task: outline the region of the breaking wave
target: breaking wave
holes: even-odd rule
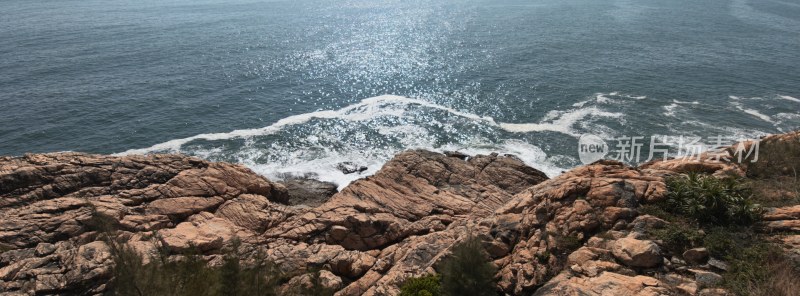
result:
[[[762,132],[741,126],[717,126],[713,118],[705,119],[703,113],[717,108],[691,100],[660,100],[643,96],[610,92],[595,94],[564,108],[548,111],[532,122],[502,122],[489,117],[419,99],[393,95],[371,97],[336,110],[323,110],[286,117],[266,127],[219,133],[209,133],[163,142],[146,148],[127,150],[119,155],[172,152],[193,155],[214,161],[225,161],[245,164],[258,173],[273,179],[281,179],[292,176],[303,176],[336,183],[340,188],[359,178],[373,174],[398,152],[409,149],[424,149],[436,151],[459,151],[469,154],[485,154],[493,152],[514,154],[525,162],[552,177],[571,167],[578,165],[577,152],[571,149],[581,134],[590,133],[608,139],[623,135],[647,135],[642,132],[667,129],[673,133],[699,136],[704,134],[751,135]],[[730,111],[741,112],[779,130],[800,122],[797,113],[787,106],[770,109],[763,102],[764,98],[745,98],[730,96]],[[341,162],[351,162],[368,168],[361,173],[345,174],[336,168]],[[778,96],[777,104],[792,105],[792,97]],[[661,108],[663,112],[640,113],[647,108]],[[638,115],[627,118],[630,113]]]
[[[577,127],[580,122],[602,118],[621,118],[623,113],[603,111],[596,106],[583,106],[561,111],[551,111],[537,122],[525,123],[497,122],[492,118],[458,110],[423,100],[393,95],[384,95],[365,99],[357,103],[335,110],[323,110],[286,117],[268,126],[254,129],[245,129],[222,133],[209,133],[163,142],[146,148],[126,150],[119,155],[174,152],[194,155],[211,160],[243,163],[259,173],[275,179],[301,175],[337,183],[341,187],[358,178],[372,174],[397,152],[408,149],[425,149],[437,151],[456,150],[472,154],[497,152],[514,154],[527,163],[554,177],[576,160],[570,157],[559,155],[548,156],[540,147],[514,137],[515,133],[550,132],[579,137],[584,131]],[[336,169],[336,165],[343,162],[352,162],[369,168],[360,174],[345,174]]]

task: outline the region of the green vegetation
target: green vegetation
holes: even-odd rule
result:
[[[728,271],[723,274],[722,286],[739,295],[795,295],[796,291],[800,291],[800,283],[795,280],[798,273],[798,266],[778,248],[767,242],[749,229],[721,227],[710,229],[710,233],[704,237],[703,244],[714,258],[723,258],[729,265]]]
[[[686,223],[672,222],[662,229],[658,229],[650,230],[651,235],[658,240],[663,241],[663,246],[677,254],[680,254],[689,249],[695,246],[702,241],[702,236],[696,227]]]
[[[456,296],[467,295],[482,296],[497,295],[496,283],[494,279],[495,269],[490,262],[488,255],[485,251],[479,238],[472,237],[452,247],[452,255],[444,259],[439,266],[439,275],[428,275],[408,279],[401,287],[401,296]]]
[[[440,284],[440,278],[436,275],[424,275],[426,276],[412,278],[408,279],[401,287],[401,291],[400,296],[437,296],[441,295]]]
[[[494,281],[495,270],[494,266],[490,263],[489,258],[484,249],[481,240],[473,237],[453,247],[452,254],[441,263],[441,283],[442,295],[449,296],[471,295],[476,296],[493,295],[497,295],[495,280]]]
[[[568,255],[582,246],[582,242],[577,236],[571,235],[568,236],[557,234],[555,236],[556,249],[560,254],[564,255]]]
[[[129,245],[120,240],[115,239],[116,227],[116,220],[94,210],[91,218],[83,225],[88,229],[97,232],[98,238],[106,242],[110,249],[113,262],[113,278],[109,283],[106,294],[125,296],[182,296],[295,295],[309,295],[320,296],[333,295],[333,292],[321,285],[319,270],[310,272],[308,285],[302,284],[283,291],[279,288],[292,277],[300,274],[285,274],[279,269],[278,265],[268,260],[265,254],[258,252],[246,258],[239,257],[240,241],[235,238],[221,250],[221,263],[215,266],[209,265],[208,260],[195,247],[179,254],[174,254],[164,246],[158,233],[154,232],[148,236],[157,248],[154,253],[148,256],[143,256]]]
[[[114,273],[114,280],[109,288],[110,295],[130,295],[134,296],[151,295],[278,295],[277,289],[284,278],[276,265],[264,259],[264,256],[257,256],[254,263],[246,268],[241,265],[240,260],[234,248],[227,250],[223,257],[223,263],[219,266],[209,266],[204,258],[195,252],[188,252],[184,254],[177,260],[169,259],[163,250],[156,256],[152,256],[146,260],[127,244],[111,243],[112,254],[115,262]]]
[[[768,168],[756,166],[761,172],[753,172],[753,176],[764,176],[764,179],[738,179],[729,177],[723,178],[699,174],[686,174],[667,179],[668,193],[666,201],[641,207],[640,212],[661,218],[671,223],[664,228],[649,230],[649,235],[654,239],[660,240],[665,248],[674,254],[680,254],[691,247],[705,247],[712,257],[724,260],[728,265],[727,271],[722,273],[723,279],[719,285],[738,295],[796,295],[796,291],[800,291],[800,282],[796,281],[800,268],[780,250],[755,231],[753,224],[761,219],[763,211],[759,203],[764,201],[762,189],[754,186],[769,187],[775,181],[776,175],[767,175]]]
[[[669,190],[667,198],[662,207],[668,212],[693,219],[702,224],[728,225],[732,224],[747,225],[759,220],[763,211],[761,207],[753,201],[751,192],[740,180],[730,177],[722,178],[701,174],[691,173],[668,178],[667,185]]]

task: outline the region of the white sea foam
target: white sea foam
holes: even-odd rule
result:
[[[336,110],[325,110],[290,116],[279,120],[273,124],[264,128],[235,130],[230,132],[201,134],[185,138],[172,140],[141,149],[133,149],[117,154],[119,155],[142,154],[160,151],[167,151],[178,152],[183,145],[196,140],[206,140],[211,141],[269,135],[279,131],[284,127],[306,123],[313,119],[339,119],[351,121],[362,121],[381,116],[402,116],[403,110],[399,108],[384,108],[390,105],[417,105],[444,111],[454,115],[478,121],[483,121],[492,125],[496,125],[491,117],[486,117],[464,112],[422,100],[392,95],[384,95],[365,99],[358,103]]]
[[[289,176],[303,176],[337,184],[339,191],[352,182],[360,178],[374,174],[391,157],[370,157],[368,158],[358,154],[358,151],[352,151],[349,153],[330,153],[320,158],[311,159],[295,158],[294,161],[286,162],[279,162],[257,163],[245,160],[241,162],[257,173],[266,176],[272,180],[281,180]],[[337,165],[345,161],[353,162],[361,166],[365,166],[368,170],[357,173],[345,174],[337,168]]]
[[[624,114],[605,111],[595,106],[559,111],[551,111],[537,122],[529,123],[498,123],[492,118],[458,110],[422,100],[392,95],[385,95],[365,99],[357,103],[335,110],[324,110],[286,117],[264,128],[237,130],[225,133],[210,133],[172,140],[141,149],[132,149],[118,154],[121,155],[160,152],[183,152],[214,160],[226,160],[245,164],[256,172],[275,180],[294,175],[310,175],[319,180],[334,182],[342,188],[354,180],[374,173],[396,153],[402,150],[419,148],[437,151],[458,150],[471,154],[496,152],[515,154],[528,164],[553,176],[565,170],[551,162],[540,148],[532,144],[517,140],[494,140],[475,134],[464,135],[465,125],[454,125],[447,119],[428,117],[430,111],[445,112],[466,123],[467,128],[478,128],[491,135],[491,129],[517,133],[552,131],[577,137],[582,133],[576,130],[576,124],[602,117],[620,118]],[[364,173],[344,174],[336,168],[337,164],[350,161],[368,168]],[[232,139],[245,139],[243,146],[225,151],[225,144],[204,142],[223,141]],[[265,142],[259,140],[268,135],[290,136],[291,141]],[[316,119],[336,119],[332,128],[309,123]],[[456,142],[441,144],[440,132],[456,136]],[[393,144],[388,145],[367,135],[371,131],[383,136]],[[304,125],[299,135],[291,126]]]
[[[673,103],[676,104],[685,104],[698,105],[701,104],[697,101],[682,101],[673,99]]]
[[[596,97],[595,101],[598,103],[605,103],[605,104],[613,102],[611,98],[608,97],[604,94],[597,94]],[[615,93],[612,93],[608,95],[615,95]]]
[[[623,104],[625,98],[640,100],[639,96],[630,96],[616,93],[599,93],[564,110],[552,110],[537,120],[525,123],[498,122],[491,118],[418,99],[389,95],[368,98],[336,110],[323,110],[286,117],[266,127],[231,131],[226,133],[209,133],[165,142],[146,148],[129,150],[119,154],[139,154],[157,152],[182,152],[208,159],[243,163],[258,173],[276,180],[290,175],[311,176],[320,180],[334,182],[342,188],[354,180],[373,174],[398,152],[407,149],[424,149],[436,151],[455,150],[469,154],[508,153],[516,155],[528,164],[553,177],[578,161],[564,155],[548,155],[535,143],[505,138],[510,133],[556,132],[576,137],[588,132],[608,138],[616,132],[606,123],[609,118],[624,124],[624,113],[607,111],[606,104]],[[352,162],[368,168],[362,173],[344,174],[335,167],[341,162]],[[763,120],[773,122],[769,116],[744,107],[737,96],[731,103],[740,110]],[[664,106],[666,116],[672,116],[685,105],[700,103],[674,100],[672,104]],[[718,130],[727,134],[744,132],[726,130],[722,127],[706,127],[702,130]],[[789,115],[775,115],[775,119],[781,121]]]
[[[628,95],[620,95],[625,98],[640,100],[643,100],[647,98],[646,96],[642,96]]]
[[[779,98],[786,100],[797,102],[800,102],[800,99],[795,98],[790,96],[784,95],[778,95],[778,99]]]
[[[227,133],[213,133],[201,134],[185,138],[172,140],[141,149],[133,149],[118,153],[118,155],[141,154],[163,151],[178,152],[183,145],[198,140],[216,141],[267,135],[275,133],[288,126],[303,124],[313,119],[340,119],[350,121],[363,121],[382,116],[390,116],[399,117],[403,115],[405,106],[415,105],[443,111],[453,115],[498,127],[510,132],[554,131],[574,136],[580,135],[571,128],[575,123],[590,116],[619,118],[624,115],[620,113],[603,111],[596,107],[591,107],[562,111],[552,111],[539,122],[533,123],[496,123],[493,118],[460,111],[444,106],[422,100],[392,95],[385,95],[365,99],[359,102],[337,110],[325,110],[290,116],[279,120],[273,124],[263,128],[235,130]]]
[[[773,124],[775,123],[770,116],[764,114],[754,109],[746,108],[740,103],[736,102],[732,102],[732,105],[741,111],[748,114],[758,118],[762,120]]]
[[[782,120],[795,120],[800,119],[800,114],[794,113],[779,113],[774,116]]]
[[[578,137],[582,134],[572,129],[575,124],[590,117],[600,117],[621,118],[624,114],[617,112],[608,112],[595,107],[586,107],[567,111],[550,111],[546,117],[541,121],[537,123],[500,123],[499,126],[506,131],[515,132],[531,132],[554,131]]]
[[[644,96],[625,94],[616,91],[608,93],[596,93],[591,97],[585,100],[577,102],[572,105],[574,107],[583,107],[589,103],[606,104],[617,104],[622,103],[624,99],[644,100],[648,96]]]
[[[249,167],[259,174],[264,175],[273,180],[280,180],[288,176],[308,176],[323,181],[332,182],[338,185],[339,191],[355,180],[374,174],[398,151],[387,151],[379,155],[372,154],[368,158],[363,155],[363,151],[331,152],[320,158],[308,159],[300,155],[290,155],[293,157],[287,162],[254,163],[248,160],[254,157],[244,157],[241,162]],[[487,154],[494,152],[513,154],[527,164],[540,170],[552,178],[566,169],[553,164],[539,147],[519,140],[508,140],[501,143],[490,143],[474,144],[467,146],[455,144],[449,144],[437,147],[408,147],[409,149],[420,148],[441,152],[448,151],[459,151],[470,155]],[[362,166],[367,166],[367,170],[359,173],[345,174],[336,168],[337,164],[346,161],[350,161]]]
[[[661,107],[666,110],[665,111],[663,114],[665,116],[671,117],[675,117],[676,115],[676,110],[679,106],[678,103],[675,103]]]
[[[526,142],[518,140],[506,140],[499,144],[493,144],[487,143],[483,145],[472,145],[469,147],[461,147],[454,145],[445,145],[434,150],[439,152],[448,151],[457,151],[471,155],[484,154],[484,155],[500,151],[504,153],[513,154],[527,164],[532,166],[543,172],[551,178],[558,175],[566,169],[553,164],[553,162],[541,148]]]

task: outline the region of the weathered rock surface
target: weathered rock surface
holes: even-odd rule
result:
[[[549,283],[538,290],[534,295],[642,295],[670,295],[669,291],[662,282],[654,278],[640,275],[632,276],[609,272],[604,272],[599,275],[592,277],[573,277],[565,273],[558,276]]]
[[[290,205],[300,205],[317,206],[327,201],[332,196],[337,193],[337,185],[333,183],[320,181],[306,178],[291,178],[277,183],[281,184],[287,188],[288,196],[286,203]]]
[[[653,267],[663,262],[663,258],[661,255],[661,251],[657,244],[651,241],[645,240],[640,240],[632,238],[623,238],[616,241],[613,247],[612,252],[617,259],[621,260],[626,265],[634,267]]]
[[[697,254],[664,254],[657,242],[644,239],[646,230],[667,226],[667,221],[639,213],[639,206],[664,199],[667,190],[663,177],[694,169],[714,174],[743,173],[742,168],[729,162],[700,161],[681,164],[675,160],[655,162],[636,168],[608,160],[571,170],[551,180],[513,156],[445,154],[417,150],[400,153],[375,174],[356,181],[337,193],[320,184],[302,184],[301,188],[319,190],[305,193],[325,198],[299,198],[297,185],[274,183],[237,164],[213,163],[182,155],[106,156],[71,153],[42,154],[0,158],[0,246],[5,251],[0,254],[0,292],[23,295],[75,293],[101,295],[111,277],[112,263],[109,248],[99,239],[99,219],[117,227],[114,235],[142,254],[153,254],[158,243],[176,255],[191,248],[201,251],[213,263],[221,248],[236,238],[241,241],[240,252],[261,252],[285,270],[298,271],[320,269],[323,285],[338,290],[337,295],[397,295],[399,285],[409,277],[429,273],[455,243],[473,235],[481,238],[497,269],[498,290],[511,295],[645,295],[703,294],[718,280],[718,274],[677,257],[703,257]],[[785,231],[800,217],[796,208],[783,208],[768,212],[767,229],[772,222],[784,225],[773,229]],[[308,282],[308,276],[301,274],[288,281],[300,286]],[[800,244],[795,236],[784,236],[787,244]],[[316,202],[309,206],[296,204],[300,200]]]
[[[704,263],[709,257],[709,253],[706,248],[695,248],[685,251],[681,256],[687,261],[691,263],[700,264]]]
[[[192,248],[212,256],[236,236],[245,245],[265,250],[269,257],[287,269],[324,268],[326,285],[340,289],[342,294],[391,294],[396,292],[396,284],[409,274],[416,274],[428,267],[471,227],[478,227],[470,217],[486,217],[515,194],[546,179],[545,175],[511,157],[497,156],[477,156],[467,161],[427,151],[413,151],[400,154],[375,175],[355,183],[317,208],[291,206],[292,192],[283,185],[271,182],[238,165],[208,162],[195,158],[177,155],[161,155],[117,157],[71,153],[42,154],[0,158],[0,245],[5,251],[0,256],[0,291],[27,294],[79,292],[101,293],[111,276],[111,262],[108,247],[98,238],[98,230],[113,223],[119,231],[113,232],[141,253],[153,252],[157,242],[177,254]],[[336,190],[316,183],[312,187],[329,195]],[[156,240],[150,234],[153,230],[159,233]]]

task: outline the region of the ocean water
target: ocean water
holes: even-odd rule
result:
[[[552,176],[579,164],[577,138],[586,133],[608,138],[659,135],[750,137],[800,128],[800,0],[712,0],[706,1],[608,0],[364,1],[142,0],[3,0],[0,7],[0,155],[18,155],[28,152],[76,151],[117,154],[179,152],[209,159],[242,163],[273,179],[290,174],[310,174],[342,185],[375,171],[395,153],[407,149],[457,150],[472,153],[511,153]],[[337,162],[350,161],[370,167],[364,174],[343,175],[334,168]]]

